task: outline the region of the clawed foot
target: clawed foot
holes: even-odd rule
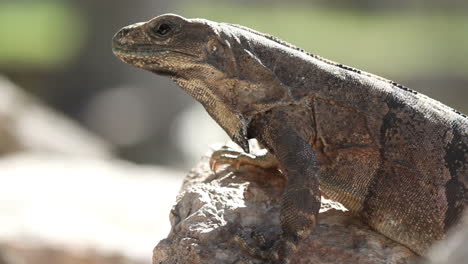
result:
[[[254,241],[254,243],[249,243],[247,238],[242,235],[236,235],[234,239],[240,246],[246,252],[253,257],[267,261],[268,263],[281,264],[286,264],[290,263],[289,258],[290,254],[296,250],[296,244],[294,239],[290,239],[281,237],[275,242],[268,243],[265,238],[263,234],[255,232],[251,232],[251,237]]]
[[[233,166],[237,169],[244,165],[250,165],[255,166],[266,169],[278,167],[278,161],[273,155],[268,152],[262,155],[255,155],[232,149],[225,146],[220,149],[213,152],[209,161],[210,167],[212,171],[216,172],[221,165],[229,165]]]

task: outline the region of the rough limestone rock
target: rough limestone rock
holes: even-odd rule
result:
[[[286,181],[277,170],[264,170],[250,166],[244,166],[237,170],[232,167],[224,167],[214,175],[209,168],[208,157],[204,159],[186,178],[176,204],[170,214],[172,229],[168,237],[160,242],[153,251],[153,264],[218,263],[264,263],[240,250],[234,239],[235,234],[240,233],[249,238],[252,230],[263,232],[267,239],[274,240],[276,235],[280,233],[279,216],[279,201]],[[300,245],[297,252],[292,256],[291,263],[383,263],[387,264],[398,263],[412,263],[416,258],[415,254],[405,247],[371,230],[358,219],[345,212],[342,206],[324,198],[317,228],[310,238]]]

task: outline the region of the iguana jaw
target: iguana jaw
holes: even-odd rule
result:
[[[197,55],[190,54],[175,50],[163,49],[156,49],[153,47],[145,45],[138,46],[138,45],[133,46],[129,46],[123,45],[115,41],[114,40],[113,47],[113,51],[119,58],[123,59],[130,58],[147,59],[151,57],[159,57],[161,58],[169,54],[174,53],[184,56],[192,57],[197,58]]]
[[[144,69],[152,72],[159,75],[171,77],[178,77],[179,75],[176,70],[169,70],[172,69],[163,63],[166,57],[171,56],[177,55],[183,58],[192,58],[196,59],[197,57],[193,55],[177,51],[167,50],[160,50],[145,46],[139,47],[138,46],[130,47],[123,45],[114,41],[113,44],[113,52],[118,58],[127,63],[136,67]]]
[[[136,67],[144,69],[163,76],[175,77],[179,76],[178,66],[170,63],[173,59],[179,61],[179,65],[182,64],[188,65],[192,64],[194,60],[198,60],[198,58],[194,55],[174,50],[156,49],[152,47],[142,46],[126,46],[114,41],[113,44],[113,52],[118,58],[127,63]]]

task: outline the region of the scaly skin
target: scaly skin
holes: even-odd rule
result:
[[[288,181],[282,201],[281,222],[283,233],[269,254],[256,254],[273,261],[286,262],[289,251],[313,230],[320,205],[320,190],[358,215],[375,230],[421,254],[435,241],[443,239],[447,230],[458,222],[467,204],[468,168],[468,120],[466,116],[436,101],[389,80],[313,55],[275,38],[241,26],[196,19],[188,19],[172,14],[157,17],[147,22],[125,27],[116,34],[113,41],[113,51],[122,60],[137,67],[171,78],[189,94],[202,104],[211,116],[223,127],[230,137],[248,153],[248,139],[256,138],[277,160],[263,165],[269,166],[277,162]],[[244,154],[243,161],[251,162],[256,159]]]

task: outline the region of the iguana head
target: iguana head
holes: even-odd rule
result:
[[[211,115],[228,133],[232,138],[239,137],[246,138],[247,124],[252,116],[259,112],[265,111],[283,100],[287,93],[275,76],[252,51],[254,45],[262,45],[261,38],[242,28],[227,24],[214,22],[202,19],[188,19],[172,14],[159,16],[143,23],[139,23],[122,28],[113,38],[113,51],[115,55],[125,62],[137,67],[162,75],[169,76],[193,97],[203,104],[205,108]]]
[[[113,37],[113,53],[125,62],[135,66],[161,75],[165,75],[176,78],[179,77],[186,78],[190,77],[187,70],[201,63],[203,59],[204,47],[200,44],[206,42],[210,37],[207,33],[213,33],[208,31],[209,27],[200,23],[194,23],[180,16],[170,14],[160,16],[143,23],[137,23],[123,28]],[[202,32],[207,34],[200,34]]]

